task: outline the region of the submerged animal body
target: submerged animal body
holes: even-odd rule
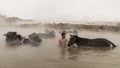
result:
[[[42,41],[39,37],[37,33],[33,33],[28,36],[31,40],[38,42],[41,42]]]
[[[7,33],[3,35],[6,36],[6,40],[7,44],[11,45],[15,45],[28,44],[32,44],[33,43],[38,44],[42,41],[41,40],[35,33],[29,35],[29,38],[24,37],[19,34],[16,33],[18,32],[12,32],[10,31]]]
[[[53,31],[49,31],[51,32],[42,33],[38,33],[38,36],[41,38],[55,38],[55,32]]]
[[[6,36],[6,40],[7,44],[14,45],[18,44],[22,44],[22,36],[18,34],[16,33],[18,32],[12,32],[10,31],[7,33],[3,35]]]
[[[70,39],[69,40],[68,44],[69,48],[71,45],[72,47],[75,42],[78,46],[86,46],[99,47],[114,47],[112,48],[116,47],[116,45],[110,41],[104,38],[101,38],[91,39],[78,37],[77,35],[71,35]]]

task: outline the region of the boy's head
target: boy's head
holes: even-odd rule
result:
[[[62,38],[65,38],[66,37],[66,33],[64,32],[61,33]]]

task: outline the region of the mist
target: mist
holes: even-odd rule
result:
[[[111,21],[116,22],[120,21],[120,7],[119,9],[120,5],[119,6],[120,1],[118,0],[0,0],[0,13],[8,16],[13,16],[21,18],[30,19],[39,20],[45,22],[66,21]]]

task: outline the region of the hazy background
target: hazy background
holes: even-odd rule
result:
[[[0,16],[0,45],[0,68],[120,68],[120,21],[120,10],[120,0],[0,0],[0,14],[4,14]],[[63,31],[62,30],[72,31],[73,33],[73,30],[78,30],[78,34],[80,37],[93,39],[94,38],[105,38],[109,40],[118,46],[114,49],[98,48],[90,47],[70,48],[60,48],[58,42],[59,44],[58,40],[60,39],[61,35],[59,32]],[[2,36],[9,31],[14,31],[23,36],[28,37],[29,34],[36,33],[45,33],[46,29],[55,31],[55,38],[42,38],[41,37],[42,41],[39,46],[34,47],[30,45],[12,46],[7,45],[5,40],[5,36]],[[109,23],[110,25],[111,26],[103,25],[93,25],[64,24],[45,24],[47,25],[41,24],[47,22],[52,23],[57,21],[59,23],[61,22],[64,23],[63,21],[71,21],[68,23],[75,23],[77,20],[79,24],[80,22],[79,21],[96,21],[98,23]],[[113,21],[112,23],[118,22],[119,26],[112,26],[111,22],[105,22],[107,21]],[[67,38],[69,41],[69,35],[71,34],[67,34]],[[86,24],[86,22],[82,22],[84,23]],[[95,22],[91,22],[89,23],[93,23]],[[35,20],[30,20],[33,19]]]
[[[14,16],[27,19],[32,19],[37,20],[50,22],[59,21],[118,21],[116,22],[120,21],[120,0],[0,0],[0,13],[8,16]]]

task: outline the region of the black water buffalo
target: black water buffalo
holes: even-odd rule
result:
[[[70,38],[68,43],[68,47],[74,46],[72,45],[75,43],[79,46],[87,46],[100,47],[112,47],[112,48],[116,47],[116,45],[110,41],[104,38],[101,38],[91,39],[78,37],[77,35],[70,35]]]
[[[6,36],[6,40],[7,44],[22,44],[21,40],[22,42],[22,36],[18,34],[16,33],[18,32],[14,32],[10,31],[5,34],[3,35]]]
[[[53,31],[46,31],[46,33],[38,33],[38,36],[41,38],[55,38],[55,32]]]
[[[37,33],[33,33],[27,36],[32,40],[37,42],[41,42],[43,40],[40,39],[38,34]]]
[[[37,34],[34,33],[29,35],[29,38],[24,37],[19,34],[16,33],[18,32],[14,32],[10,31],[5,34],[3,35],[6,36],[6,40],[7,44],[12,45],[17,45],[26,44],[30,44],[35,45],[33,44],[38,45],[40,45],[38,44],[42,41]]]

